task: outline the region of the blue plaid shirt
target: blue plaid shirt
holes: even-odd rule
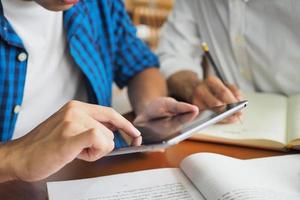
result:
[[[85,76],[89,102],[106,106],[111,106],[111,98],[112,82],[115,81],[118,86],[122,88],[127,84],[130,78],[146,68],[151,67],[158,66],[158,58],[149,50],[147,46],[136,37],[136,31],[129,18],[124,7],[122,0],[82,0],[70,9],[64,12],[64,25],[70,53],[75,62]],[[8,20],[4,16],[1,1],[0,3],[0,108],[0,141],[4,142],[11,140],[18,115],[16,108],[22,104],[27,64],[27,59],[20,59],[24,53],[27,53],[20,37],[16,34]]]

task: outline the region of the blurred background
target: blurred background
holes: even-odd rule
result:
[[[173,0],[125,0],[126,9],[131,17],[134,24],[137,28],[138,32],[138,36],[142,39],[154,50],[156,49],[160,32],[162,26],[166,20],[173,6]]]
[[[173,7],[174,1],[176,0],[124,0],[125,5],[128,13],[137,29],[137,34],[139,38],[140,38],[155,52],[158,44],[160,32],[162,26],[166,20]],[[119,90],[114,84],[113,95],[113,106],[116,110],[122,114],[127,113],[131,111],[131,107],[127,95],[127,89]]]

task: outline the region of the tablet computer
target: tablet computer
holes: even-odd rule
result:
[[[220,106],[205,110],[199,111],[199,114],[192,113],[188,113],[177,115],[176,116],[157,119],[134,125],[142,134],[142,142],[141,146],[128,146],[113,150],[108,156],[126,154],[139,152],[152,151],[163,149],[167,148],[180,142],[188,138],[194,133],[198,132],[203,129],[209,126],[219,122],[246,107],[249,101],[241,101],[241,102]]]

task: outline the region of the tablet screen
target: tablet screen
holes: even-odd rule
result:
[[[182,134],[183,133],[188,131],[214,118],[219,115],[228,111],[238,106],[238,105],[245,104],[245,102],[238,102],[240,103],[228,104],[223,106],[213,107],[215,108],[200,111],[198,115],[193,113],[180,114],[176,116],[164,118],[157,119],[135,125],[138,130],[142,133],[142,144],[147,145],[151,144],[155,144],[165,142]]]

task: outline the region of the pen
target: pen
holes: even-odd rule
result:
[[[212,68],[213,67],[217,77],[224,83],[225,83],[225,79],[221,73],[219,69],[213,59],[209,51],[209,49],[207,43],[203,42],[202,45],[202,50],[204,51],[204,55],[208,60],[211,64]]]
[[[204,55],[208,60],[213,68],[215,72],[217,77],[221,80],[224,85],[225,83],[225,79],[224,77],[217,66],[212,57],[209,51],[209,49],[207,43],[203,42],[202,45],[202,50],[204,51]],[[243,124],[239,116],[238,118],[239,122],[242,124]]]

